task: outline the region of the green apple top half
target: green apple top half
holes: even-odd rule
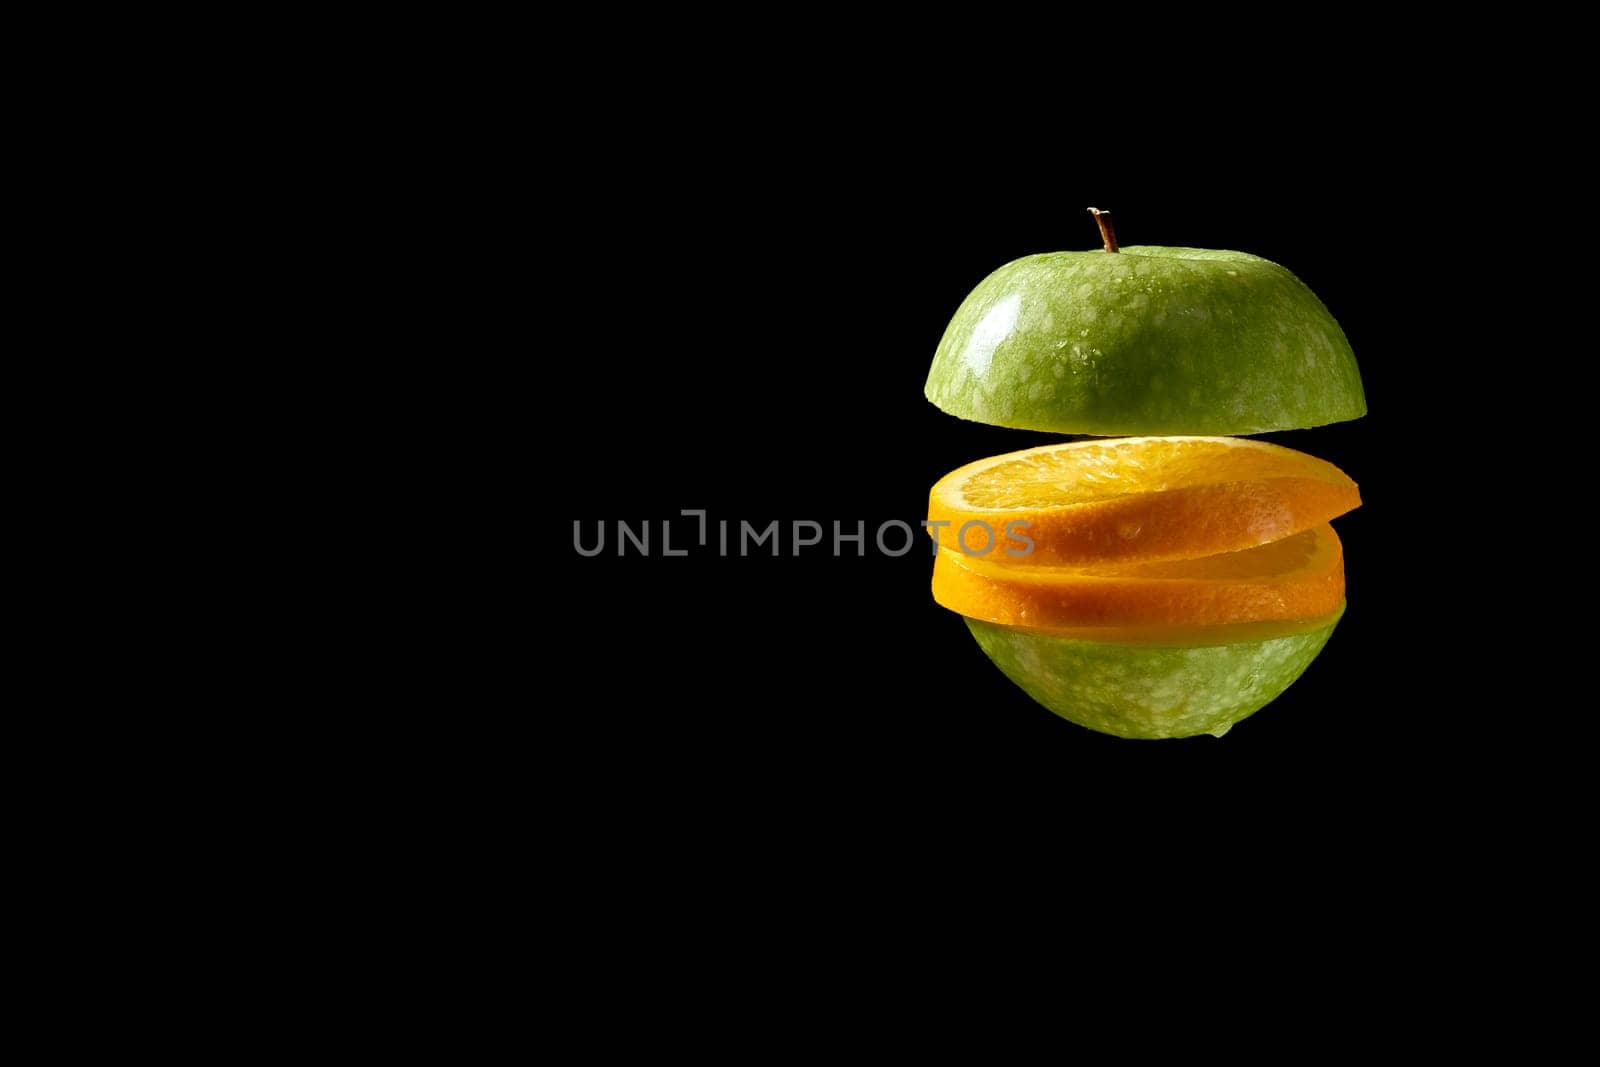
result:
[[[1339,325],[1310,289],[1282,266],[1252,255],[1231,251],[1152,246],[1118,247],[1106,213],[1091,209],[1101,226],[1105,250],[1036,254],[1005,264],[982,281],[964,301],[941,338],[924,393],[940,409],[961,418],[1009,427],[1075,434],[1241,434],[1316,426],[1364,416],[1367,406],[1355,358]]]

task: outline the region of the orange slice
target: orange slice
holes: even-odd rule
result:
[[[1187,559],[1252,548],[1311,528],[1360,505],[1357,484],[1332,464],[1292,449],[1237,437],[1135,437],[1054,444],[979,460],[955,470],[937,482],[930,493],[929,522],[948,522],[938,535],[941,546],[963,545],[970,551],[983,551],[993,533],[994,548],[982,558],[997,565],[1019,567]],[[1030,537],[1034,547],[1027,555],[1009,556],[1005,549],[1023,550],[1026,544],[1008,535],[1008,527]],[[971,522],[983,523],[961,535],[962,527]]]
[[[1090,628],[1189,628],[1317,619],[1337,611],[1345,592],[1342,547],[1332,528],[1325,524],[1257,548],[1188,560],[1070,568],[1055,566],[1014,567],[995,563],[948,548],[939,549],[933,575],[933,596],[940,605],[971,618],[1048,633],[1062,633]]]

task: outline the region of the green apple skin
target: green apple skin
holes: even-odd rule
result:
[[[1344,611],[1344,606],[1322,627],[1293,635],[1207,646],[1166,646],[1077,640],[1046,635],[972,619],[964,619],[981,648],[1009,679],[1049,710],[1079,726],[1125,739],[1163,739],[1209,734],[1220,737],[1234,725],[1274,700],[1305,671],[1327,642]]]
[[[1004,265],[979,284],[961,305],[939,343],[924,391],[936,407],[964,419],[1016,428],[1089,435],[1162,434],[1242,434],[1315,426],[1360,417],[1367,409],[1355,356],[1335,319],[1307,286],[1278,264],[1242,252],[1130,245],[1113,254],[1102,250],[1031,255]]]

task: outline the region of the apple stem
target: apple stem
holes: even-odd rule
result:
[[[1090,206],[1087,210],[1094,216],[1100,231],[1106,253],[1119,253],[1119,249],[1109,212]]]

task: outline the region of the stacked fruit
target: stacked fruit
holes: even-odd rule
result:
[[[1081,725],[1125,737],[1165,737],[1222,732],[1281,693],[1319,653],[1343,610],[1344,580],[1342,548],[1328,520],[1360,504],[1356,485],[1335,466],[1293,450],[1238,437],[1139,437],[1052,445],[985,459],[960,468],[936,483],[930,497],[930,528],[942,533],[932,582],[935,600],[965,617],[982,647],[1010,678],[1041,703]]]
[[[1366,409],[1359,373],[1342,330],[1319,300],[1286,269],[1238,252],[1117,245],[1105,214],[1097,212],[1106,250],[1029,256],[1005,265],[980,284],[960,307],[939,346],[925,389],[930,400],[951,415],[1004,426],[1076,434],[1208,435],[1111,437],[1045,446],[970,463],[937,482],[930,497],[930,529],[942,533],[932,582],[935,600],[965,617],[980,645],[1005,674],[1046,707],[1079,724],[1118,736],[1150,738],[1220,734],[1279,695],[1315,659],[1344,611],[1343,552],[1328,521],[1361,503],[1355,483],[1333,465],[1289,449],[1230,435],[1313,426],[1361,416]]]

